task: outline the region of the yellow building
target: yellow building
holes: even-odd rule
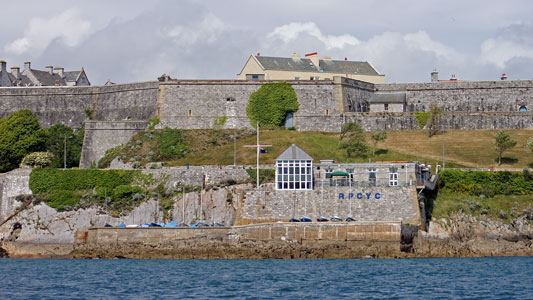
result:
[[[333,76],[340,76],[373,83],[385,83],[385,75],[380,74],[369,62],[347,61],[332,60],[328,55],[319,60],[318,53],[314,53],[306,54],[303,58],[294,53],[291,58],[261,56],[259,53],[255,56],[251,55],[242,70],[236,77],[240,80],[333,80]]]

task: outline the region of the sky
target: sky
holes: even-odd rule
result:
[[[48,65],[64,67],[68,71],[84,68],[92,85],[102,85],[108,80],[119,83],[156,80],[162,73],[178,79],[235,79],[250,55],[260,53],[265,56],[289,57],[294,53],[302,55],[314,52],[340,60],[368,61],[382,74],[386,74],[386,82],[429,82],[432,70],[438,70],[440,79],[449,79],[453,73],[459,80],[499,80],[503,72],[511,79],[533,79],[533,0],[477,1],[479,0],[443,1],[421,0],[342,1],[338,0],[318,1],[282,0],[254,1],[250,0],[146,1],[120,0],[110,1],[27,0],[3,2],[0,23],[0,59],[6,60],[9,68],[15,66],[23,67],[25,61],[32,61],[32,68],[41,69]]]

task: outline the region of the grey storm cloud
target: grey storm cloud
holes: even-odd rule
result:
[[[249,55],[259,52],[263,55],[288,57],[293,53],[303,54],[318,51],[320,55],[328,55],[336,59],[344,59],[369,61],[392,82],[428,81],[430,71],[438,69],[443,79],[455,73],[460,79],[475,80],[495,80],[503,73],[507,73],[510,79],[533,79],[533,28],[530,18],[533,4],[526,1],[513,0],[502,3],[488,3],[484,1],[449,1],[445,3],[416,0],[412,1],[345,1],[337,0],[325,2],[299,1],[205,1],[158,1],[147,3],[141,1],[89,2],[54,1],[55,5],[46,5],[35,0],[28,10],[13,4],[7,5],[8,19],[0,20],[0,25],[7,29],[0,39],[0,59],[6,59],[11,66],[30,60],[37,69],[51,64],[73,70],[85,67],[92,84],[102,84],[109,79],[115,82],[125,82],[154,80],[164,73],[176,78],[197,79],[234,79]],[[10,13],[17,14],[19,18],[12,18]]]

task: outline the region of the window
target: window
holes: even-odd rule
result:
[[[235,98],[233,97],[228,97],[227,96],[226,101],[231,102],[235,101]]]
[[[294,80],[300,80],[300,77],[295,77]]]
[[[519,111],[527,111],[527,107],[525,106],[521,106],[519,109]]]
[[[389,185],[392,186],[397,186],[398,184],[398,173],[397,168],[389,168]]]
[[[326,110],[325,114],[328,115],[329,115],[329,109],[326,109]]]
[[[252,75],[252,80],[259,80],[259,75]]]
[[[369,168],[368,171],[368,180],[369,186],[376,186],[376,180],[377,182],[376,175],[376,168]]]
[[[188,110],[188,116],[192,116],[192,110]]]
[[[312,189],[312,161],[288,160],[282,161],[277,161],[276,166],[276,185],[277,189],[286,190],[303,190]]]
[[[389,109],[389,105],[388,104],[384,104],[384,111],[388,111]]]

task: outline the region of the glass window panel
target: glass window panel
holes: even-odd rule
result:
[[[294,184],[295,183],[291,182],[289,184],[289,189],[294,189]]]
[[[311,175],[307,175],[307,181],[311,182],[309,181],[313,180],[311,179]]]
[[[288,189],[288,183],[286,182],[282,183],[284,184],[284,189]]]
[[[297,167],[295,169],[295,174],[299,174],[300,173],[300,169],[301,168]]]
[[[278,181],[282,181],[282,175],[278,175]]]
[[[283,175],[283,179],[284,181],[288,181],[288,175]]]
[[[278,189],[282,189],[282,183],[280,182],[278,182]]]
[[[280,167],[278,167],[278,173],[282,173],[282,168]]]
[[[289,181],[292,181],[290,182],[294,181],[294,175],[290,175],[289,177]]]
[[[300,189],[300,183],[299,182],[295,182],[295,189]]]
[[[289,167],[289,174],[294,174],[294,168],[293,167]]]

